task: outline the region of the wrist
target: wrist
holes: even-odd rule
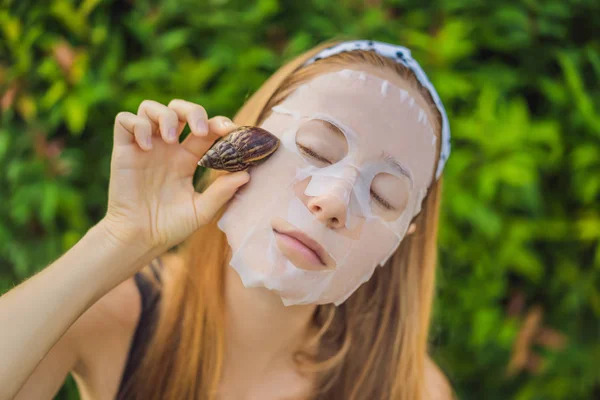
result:
[[[97,239],[103,247],[110,251],[113,251],[123,255],[125,259],[134,260],[139,259],[141,260],[150,257],[152,250],[151,246],[141,239],[143,236],[141,229],[137,229],[133,226],[127,226],[116,221],[109,216],[106,216],[92,228]]]
[[[133,275],[155,257],[149,250],[139,243],[125,242],[121,236],[114,234],[111,223],[102,220],[87,231],[85,235],[55,263],[54,270],[63,270],[63,276],[68,277],[59,286],[78,292],[81,297],[89,306],[117,285]]]

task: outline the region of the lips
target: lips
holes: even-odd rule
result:
[[[298,230],[293,230],[277,229],[273,228],[273,231],[281,235],[285,235],[297,240],[310,250],[316,255],[320,262],[324,267],[327,267],[331,258],[327,253],[323,247],[309,236],[303,232]]]

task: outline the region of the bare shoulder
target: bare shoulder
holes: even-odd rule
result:
[[[90,334],[100,329],[118,326],[125,328],[136,324],[138,318],[141,310],[141,299],[133,276],[115,287],[96,302],[78,319],[74,325],[77,325],[77,332],[83,334]]]
[[[425,366],[425,378],[428,397],[425,397],[429,400],[452,400],[455,398],[450,384],[447,378],[438,366],[427,355]]]
[[[89,308],[71,327],[71,334],[78,346],[78,352],[85,363],[85,359],[94,359],[97,352],[117,351],[121,353],[127,353],[142,311],[142,299],[134,277],[130,277],[107,293]],[[178,255],[167,253],[160,257],[161,263],[165,266],[180,262]],[[149,265],[139,271],[145,276],[145,280],[156,281]],[[161,286],[169,279],[168,268],[163,268],[160,274]]]
[[[117,362],[124,358],[128,352],[129,343],[134,334],[141,311],[141,297],[133,276],[115,287],[96,302],[72,325],[70,334],[79,355],[79,362],[74,372],[81,376],[92,375],[97,360],[106,360],[110,362]]]

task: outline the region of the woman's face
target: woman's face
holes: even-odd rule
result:
[[[425,100],[394,73],[366,66],[357,66],[351,69],[335,70],[319,75],[292,92],[260,126],[281,138],[281,148],[267,161],[251,170],[251,180],[233,199],[219,224],[232,248],[231,266],[237,271],[246,287],[265,287],[278,293],[286,305],[342,303],[363,283],[370,278],[376,266],[386,261],[402,240],[413,217],[418,213],[433,175],[437,148],[433,115]]]

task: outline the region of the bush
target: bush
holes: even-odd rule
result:
[[[453,152],[445,174],[437,300],[431,350],[462,399],[589,399],[600,395],[600,324],[600,207],[600,84],[600,3],[592,0],[434,1],[313,1],[301,2],[276,0],[238,1],[57,1],[41,2],[8,0],[0,11],[0,87],[2,115],[0,150],[0,292],[5,291],[51,262],[75,243],[105,213],[113,119],[120,110],[134,111],[146,97],[165,103],[176,97],[203,104],[210,114],[231,115],[282,62],[320,42],[335,37],[369,38],[407,45],[428,72],[449,110],[453,134]],[[71,380],[58,398],[78,398]]]

